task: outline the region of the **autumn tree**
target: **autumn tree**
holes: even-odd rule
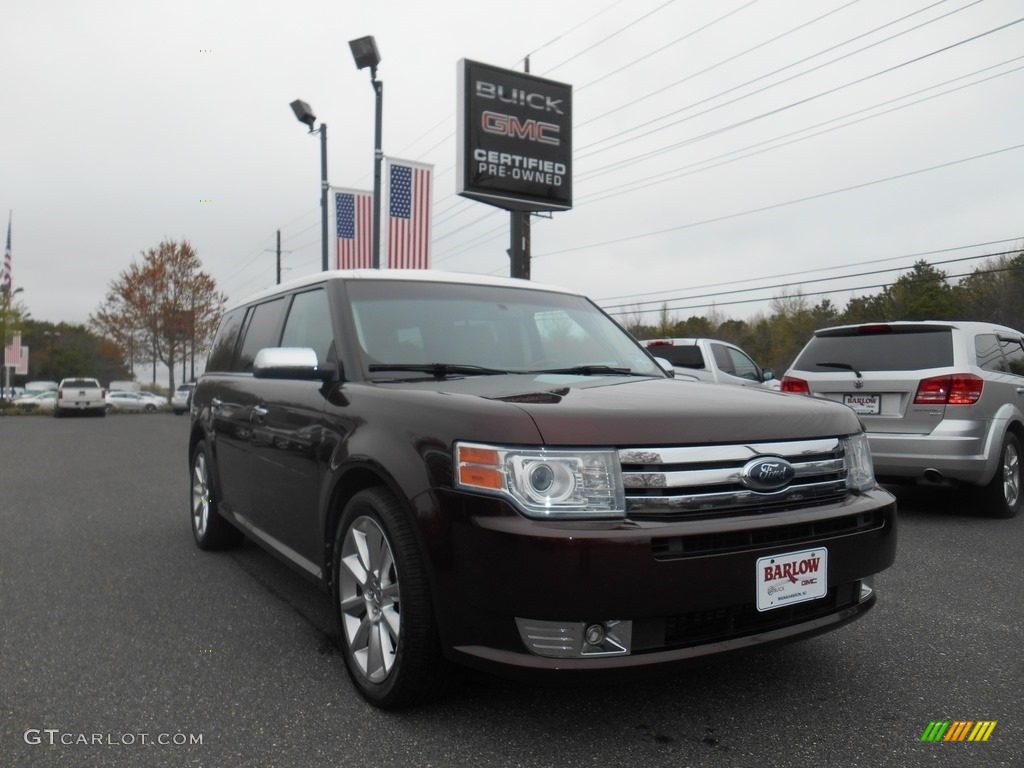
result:
[[[143,339],[152,357],[164,363],[169,370],[169,392],[175,389],[174,373],[175,363],[211,337],[215,331],[226,297],[217,291],[214,279],[201,269],[201,263],[195,251],[188,242],[165,241],[142,253],[142,261],[135,261],[114,280],[104,301],[90,318],[92,326],[116,343],[125,355]]]

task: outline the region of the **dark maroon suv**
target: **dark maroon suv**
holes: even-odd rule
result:
[[[897,541],[894,498],[876,485],[862,424],[852,410],[839,404],[763,391],[673,380],[624,330],[582,295],[522,281],[433,272],[327,272],[268,291],[230,308],[224,315],[205,373],[194,389],[189,449],[192,533],[203,550],[229,546],[245,534],[331,592],[338,620],[340,645],[356,688],[377,707],[399,707],[419,701],[437,688],[446,659],[481,666],[542,670],[597,670],[663,663],[824,632],[859,616],[876,601],[872,577],[892,564]]]

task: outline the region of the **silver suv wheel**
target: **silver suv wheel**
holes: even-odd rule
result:
[[[1007,444],[1004,449],[1002,459],[1002,473],[1004,500],[1008,508],[1015,508],[1018,503],[1020,494],[1020,460],[1016,445],[1012,444]]]
[[[994,518],[1011,518],[1016,516],[1022,503],[1021,446],[1018,437],[1013,433],[1007,433],[1002,443],[999,466],[993,479],[983,490],[985,512]]]

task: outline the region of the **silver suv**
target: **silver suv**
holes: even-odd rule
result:
[[[1005,519],[1016,515],[1021,505],[1021,445],[1024,440],[1024,343],[1021,332],[1006,327],[977,322],[884,322],[818,329],[782,379],[782,391],[812,395],[846,404],[859,414],[867,430],[876,475],[882,483],[961,484],[977,487],[984,513]]]

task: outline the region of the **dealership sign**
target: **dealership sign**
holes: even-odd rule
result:
[[[572,144],[571,140],[572,86],[531,75],[463,59],[459,63],[457,194],[510,210],[569,210],[572,206]]]

